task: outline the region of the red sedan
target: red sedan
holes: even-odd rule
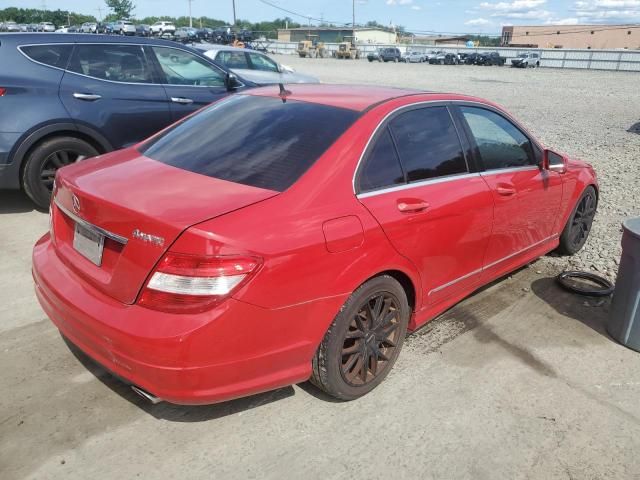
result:
[[[226,98],[135,146],[60,169],[51,206],[51,229],[34,245],[33,271],[38,299],[48,316],[71,342],[150,399],[183,404],[213,403],[308,380],[338,399],[354,399],[374,389],[389,372],[397,358],[406,335],[485,284],[553,250],[572,255],[585,244],[596,210],[599,189],[592,166],[546,149],[505,111],[490,102],[467,96],[359,86],[295,85],[289,91],[270,86]]]

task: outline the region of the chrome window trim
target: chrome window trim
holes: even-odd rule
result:
[[[527,166],[500,168],[486,170],[479,173],[483,176],[488,176],[498,174],[514,172],[535,170],[537,171],[541,171],[540,167],[536,165],[527,165]]]
[[[477,172],[457,174],[427,179],[415,182],[378,189],[356,194],[356,198],[361,199],[367,198],[392,192],[400,191],[424,186],[433,184],[449,182],[468,178],[479,177],[481,173]]]
[[[125,237],[114,233],[92,224],[78,216],[61,205],[57,198],[55,198],[54,202],[58,209],[72,220],[86,228],[99,234],[114,241],[123,245],[127,245],[128,239]]]
[[[468,100],[451,99],[453,100],[426,100],[405,105],[396,108],[384,116],[375,128],[369,137],[355,167],[352,179],[352,188],[354,195],[358,198],[363,198],[359,195],[366,195],[381,190],[376,190],[369,192],[357,193],[356,182],[357,175],[366,153],[373,139],[381,127],[388,119],[391,116],[402,110],[421,105],[427,105],[436,103],[449,104],[467,104],[480,106],[490,111],[494,111],[512,123],[521,131],[530,142],[542,150],[544,149],[529,133],[519,122],[514,119],[507,113],[483,102]],[[503,172],[508,169],[491,169],[476,173],[494,172],[496,173]],[[514,167],[517,168],[532,168],[540,169],[536,164],[524,167]],[[387,190],[387,186],[382,189]],[[417,185],[415,184],[405,184],[408,185]]]
[[[98,81],[123,85],[151,85],[167,87],[186,87],[209,88],[216,88],[216,87],[197,85],[179,85],[162,83],[144,82],[126,82],[109,80],[83,74],[66,69],[45,64],[34,60],[21,50],[22,47],[37,46],[64,45],[123,45],[144,47],[146,46],[155,47],[169,48],[192,54],[194,53],[172,46],[148,44],[141,44],[125,42],[55,42],[53,43],[23,44],[16,47],[19,52],[27,59],[32,62],[46,67],[56,69],[64,72]],[[227,74],[215,64],[211,66],[219,71],[224,78]],[[236,78],[239,84],[238,88],[246,86],[240,81],[236,74]],[[213,60],[208,57],[209,60]]]
[[[430,290],[427,296],[429,296],[457,283],[468,278],[491,268],[501,263],[547,242],[560,236],[558,234],[554,234],[530,245],[518,251],[508,255],[480,268],[466,274],[451,281]]]

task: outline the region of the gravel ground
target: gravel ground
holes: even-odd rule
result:
[[[558,271],[568,268],[595,271],[614,280],[620,255],[621,222],[628,218],[640,215],[640,206],[636,197],[640,180],[640,170],[637,163],[640,156],[640,94],[638,73],[549,69],[526,70],[494,67],[466,66],[441,66],[421,64],[370,63],[366,61],[340,61],[332,59],[302,59],[292,56],[278,55],[278,61],[305,73],[309,73],[328,83],[357,83],[395,86],[470,94],[491,100],[505,107],[520,120],[546,145],[590,162],[597,170],[601,189],[599,208],[590,237],[585,247],[578,255],[568,258],[547,256],[537,263],[537,267]]]

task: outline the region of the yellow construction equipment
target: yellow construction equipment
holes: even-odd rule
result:
[[[309,57],[310,58],[325,58],[327,52],[323,42],[318,42],[313,39],[308,40],[303,40],[298,43],[297,52],[301,58]],[[308,35],[308,37],[317,37],[317,35]]]

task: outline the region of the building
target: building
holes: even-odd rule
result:
[[[458,36],[429,35],[415,35],[410,37],[404,37],[403,41],[406,40],[410,43],[438,46],[465,46],[471,37],[466,35]]]
[[[322,27],[300,27],[301,28],[278,29],[278,40],[286,42],[297,42],[310,39],[321,42],[330,43],[337,43],[351,40],[355,30],[348,28]],[[355,28],[356,43],[385,44],[393,44],[397,42],[397,35],[393,30],[380,28]]]
[[[640,25],[588,25],[556,26],[552,25],[540,26],[504,26],[502,32],[502,45],[512,47],[553,48],[600,49],[640,49]]]

